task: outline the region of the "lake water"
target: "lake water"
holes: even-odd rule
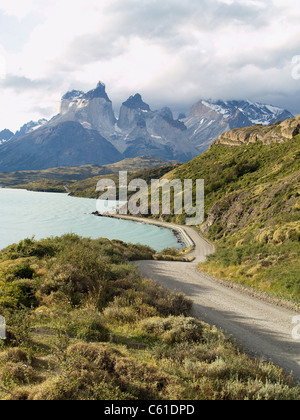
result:
[[[4,189],[0,188],[0,249],[26,238],[30,238],[34,236],[37,240],[53,236],[60,236],[67,233],[73,233],[83,237],[88,237],[94,239],[101,237],[111,239],[117,239],[127,242],[148,245],[158,251],[168,247],[182,248],[171,230],[162,228],[156,226],[109,218],[97,217],[90,213],[96,211],[96,200],[71,197],[65,194],[33,192],[24,190]]]

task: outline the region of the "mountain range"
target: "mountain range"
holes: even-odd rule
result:
[[[140,156],[149,155],[167,160],[186,162],[206,151],[219,136],[231,129],[260,124],[264,126],[293,117],[290,112],[281,108],[245,101],[220,101],[202,100],[193,106],[188,116],[181,115],[176,119],[168,106],[160,110],[152,110],[139,93],[135,94],[123,102],[117,118],[113,109],[113,105],[107,94],[105,85],[99,82],[96,88],[86,93],[78,90],[69,91],[61,98],[58,114],[48,121],[44,119],[26,124],[15,134],[6,129],[0,135],[0,171],[41,170],[55,167],[91,164],[103,165],[117,162],[125,158],[134,158]]]

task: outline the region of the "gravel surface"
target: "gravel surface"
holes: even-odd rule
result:
[[[203,273],[198,270],[198,263],[205,260],[206,256],[214,252],[214,247],[201,237],[196,230],[190,227],[185,227],[150,221],[150,223],[154,223],[177,230],[183,229],[188,236],[193,241],[195,248],[190,255],[196,256],[196,260],[192,263],[156,261],[141,261],[137,263],[143,275],[156,281],[170,290],[180,291],[193,301],[193,315],[211,325],[215,325],[234,337],[249,355],[266,361],[270,361],[283,368],[288,375],[292,372],[295,380],[300,382],[300,340],[293,339],[293,331],[297,325],[293,324],[293,320],[297,312],[268,302],[256,296],[232,286]],[[141,220],[128,216],[129,220]],[[145,222],[149,222],[146,218]]]

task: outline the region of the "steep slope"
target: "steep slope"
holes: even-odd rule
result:
[[[39,170],[64,166],[70,166],[90,164],[95,164],[99,165],[116,162],[122,160],[122,155],[115,149],[113,145],[100,135],[97,131],[84,129],[81,124],[69,121],[56,124],[55,126],[47,125],[22,137],[17,137],[13,139],[8,143],[0,146],[0,171],[4,172],[26,170]]]
[[[96,89],[86,93],[79,91],[75,91],[69,92],[62,98],[59,110],[59,114],[50,121],[50,124],[56,124],[63,121],[75,121],[80,123],[83,127],[96,130],[116,147],[127,158],[132,158],[144,155],[151,155],[164,159],[186,161],[197,155],[197,152],[190,143],[185,133],[186,129],[183,123],[174,121],[171,110],[151,111],[150,106],[144,102],[140,94],[133,95],[121,105],[118,121],[115,117],[111,102],[106,92],[104,83],[99,82]]]
[[[293,117],[291,113],[281,108],[271,106],[257,103],[253,103],[249,101],[219,101],[215,102],[207,100],[201,100],[192,107],[190,115],[182,120],[187,127],[190,140],[200,153],[207,150],[212,142],[216,140],[220,135],[232,129],[237,128],[260,124],[266,126],[273,124],[277,121],[283,121],[289,118]]]
[[[298,124],[299,117],[268,128],[267,139],[264,143],[260,141],[234,147],[216,142],[206,153],[183,165],[165,176],[169,179],[205,179],[205,221],[201,227],[201,231],[216,244],[217,250],[216,254],[210,257],[207,263],[202,265],[201,269],[220,277],[246,284],[277,296],[300,302],[300,257],[300,135],[292,135],[298,133]],[[260,139],[265,137],[266,127],[255,127]],[[177,222],[184,223],[185,217],[177,216]],[[246,129],[241,129],[238,133],[244,133]],[[165,216],[166,220],[176,219]],[[254,130],[250,127],[246,132]]]

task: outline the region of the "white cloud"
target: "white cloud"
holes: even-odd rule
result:
[[[6,14],[12,16],[14,16],[21,20],[22,19],[31,12],[33,7],[34,7],[34,0],[22,0],[24,1],[16,0],[10,0],[8,1],[4,0],[0,0],[0,10]]]
[[[300,36],[298,0],[185,0],[84,0],[9,0],[0,0],[0,11],[21,20],[32,15],[40,22],[33,27],[30,37],[25,41],[21,52],[13,53],[2,49],[2,53],[6,58],[9,80],[4,84],[0,102],[2,122],[10,128],[14,128],[39,114],[35,110],[42,108],[55,110],[57,100],[68,88],[91,89],[100,79],[107,84],[108,94],[118,104],[137,91],[145,95],[153,108],[170,103],[175,105],[181,103],[185,106],[202,97],[236,97],[269,98],[289,105],[289,95],[294,98],[294,92],[300,90],[299,82],[291,77],[291,58],[299,54],[298,41]],[[6,107],[4,101],[13,104]],[[295,99],[290,102],[295,108]]]

